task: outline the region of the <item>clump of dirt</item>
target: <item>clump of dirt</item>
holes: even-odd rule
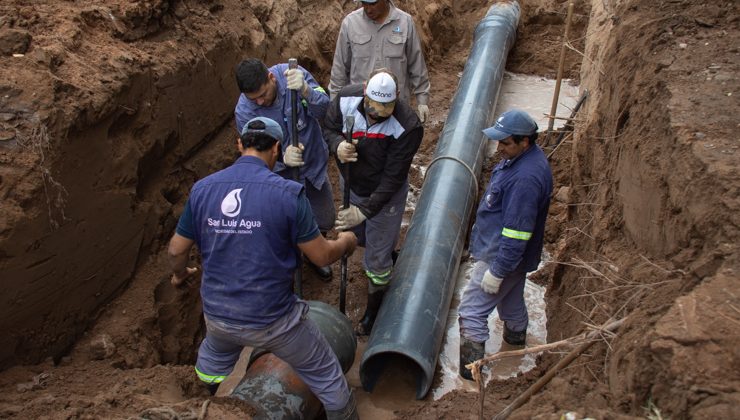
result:
[[[206,411],[211,418],[245,418],[254,412],[233,399],[208,398],[192,373],[192,364],[203,332],[197,279],[183,288],[171,288],[164,250],[193,181],[229,164],[236,158],[232,113],[238,94],[231,69],[243,58],[256,55],[271,65],[293,55],[326,86],[340,18],[357,6],[348,1],[294,2],[215,0],[203,1],[12,2],[0,6],[0,269],[3,274],[0,368],[0,417],[98,418],[174,414],[184,417]],[[564,74],[591,92],[575,123],[575,132],[552,157],[556,186],[546,237],[554,260],[538,276],[537,282],[548,285],[549,342],[567,337],[614,317],[628,320],[615,337],[605,337],[516,412],[513,417],[558,416],[568,411],[599,418],[661,413],[673,417],[730,417],[740,401],[737,359],[740,318],[738,296],[738,147],[734,138],[738,90],[738,5],[715,1],[702,5],[680,0],[656,3],[646,0],[613,2],[575,1]],[[431,118],[411,176],[412,190],[421,188],[423,167],[431,160],[472,41],[472,29],[488,9],[489,1],[397,1],[398,6],[416,16],[432,78]],[[523,1],[517,42],[507,61],[507,70],[552,77],[556,74],[568,2],[552,0]],[[561,358],[559,354],[544,354],[535,369],[516,378],[492,383],[485,391],[485,415],[500,411]],[[477,394],[454,392],[437,401],[410,402],[399,418],[470,417],[478,414]],[[359,252],[351,257],[347,315],[356,323],[364,310],[366,287]],[[304,272],[304,297],[338,305],[339,274],[327,285],[306,268]],[[487,162],[482,180],[494,162]]]

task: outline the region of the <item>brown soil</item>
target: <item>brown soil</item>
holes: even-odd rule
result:
[[[0,264],[3,292],[0,298],[0,418],[183,418],[200,413],[206,400],[208,418],[245,418],[251,410],[233,399],[207,397],[191,372],[202,331],[198,286],[172,289],[164,250],[193,181],[231,163],[236,156],[232,112],[237,96],[232,69],[244,56],[259,56],[271,65],[294,55],[326,85],[339,21],[355,5],[350,1],[192,0],[35,1],[9,0],[0,5]],[[615,336],[597,343],[514,414],[516,418],[557,418],[569,411],[596,418],[666,417],[677,418],[732,418],[740,405],[739,173],[737,140],[740,61],[740,4],[725,1],[577,0],[564,75],[578,79],[590,95],[577,120],[575,133],[553,157],[557,185],[547,235],[554,260],[537,278],[548,285],[549,342],[568,337],[612,317],[628,319]],[[489,1],[396,1],[415,17],[424,42],[432,80],[432,116],[416,163],[426,165],[431,159],[472,40],[472,29],[488,9]],[[506,63],[509,71],[552,77],[556,75],[568,2],[552,0],[523,0],[518,40]],[[477,394],[454,392],[439,400],[410,401],[401,418],[477,418]],[[537,368],[512,380],[494,382],[485,391],[484,414],[491,418],[563,357],[554,353],[543,355]],[[366,293],[357,252],[353,257],[347,312],[354,323],[361,317]],[[327,285],[305,270],[305,297],[338,304],[338,275]],[[421,173],[412,171],[412,186],[421,187]]]

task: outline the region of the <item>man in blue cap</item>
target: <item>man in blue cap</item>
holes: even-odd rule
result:
[[[520,110],[514,109],[502,114],[493,126],[482,131],[490,140],[498,141],[498,150],[504,158],[493,170],[490,182],[477,210],[476,220],[471,233],[470,252],[475,261],[469,283],[464,292],[459,308],[460,342],[460,376],[472,381],[472,372],[464,366],[484,357],[484,347],[489,335],[487,318],[495,308],[504,324],[503,340],[510,345],[521,346],[525,344],[528,315],[523,293],[527,273],[536,269],[540,261],[544,238],[545,225],[553,184],[551,171],[545,155],[536,143],[538,126],[528,114]]]
[[[300,264],[300,251],[316,264],[326,265],[353,251],[358,241],[352,232],[341,232],[336,240],[326,240],[320,233],[302,184],[281,177],[272,171],[278,159],[283,132],[279,124],[265,117],[258,117],[247,121],[237,143],[241,156],[232,166],[204,178],[194,184],[167,252],[174,273],[170,281],[177,287],[197,271],[187,266],[191,248],[197,243],[202,258],[203,274],[200,290],[207,333],[199,348],[195,371],[200,379],[208,385],[212,393],[233,369],[243,348],[247,346],[257,347],[270,351],[290,365],[324,405],[328,418],[352,418],[355,404],[338,360],[328,343],[316,326],[307,316],[308,305],[294,294],[292,288],[293,272]]]

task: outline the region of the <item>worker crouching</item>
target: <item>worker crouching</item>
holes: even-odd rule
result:
[[[214,391],[233,369],[243,348],[247,346],[258,347],[269,351],[289,364],[323,404],[329,418],[357,418],[354,400],[336,356],[316,325],[307,317],[308,305],[292,292],[293,273],[300,264],[300,251],[318,265],[326,265],[353,251],[357,240],[352,232],[341,232],[336,240],[326,240],[320,233],[302,184],[281,177],[271,171],[279,157],[283,133],[279,124],[269,118],[256,117],[246,123],[237,142],[241,157],[231,166],[199,181],[194,185],[169,247],[169,258],[173,270],[172,283],[177,286],[183,283],[196,269],[186,267],[191,247],[196,243],[201,253],[203,268],[201,294],[207,333],[199,348],[196,366],[196,375]]]

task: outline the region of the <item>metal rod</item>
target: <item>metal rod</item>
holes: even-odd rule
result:
[[[291,145],[294,147],[298,147],[299,143],[298,134],[298,108],[299,104],[298,99],[298,90],[290,90],[291,110]],[[294,291],[299,298],[302,298],[302,278],[303,258],[302,253],[299,253],[299,265],[294,274]],[[297,58],[289,58],[288,63],[289,69],[298,69]],[[294,180],[300,182],[300,168],[296,166],[293,170],[292,176]]]
[[[567,131],[564,129],[559,134],[557,140],[556,138],[555,146],[551,152],[547,156],[548,160],[555,153],[561,144],[567,132],[574,132],[574,127],[572,126],[572,122],[580,108],[588,96],[589,92],[586,88],[584,92],[574,108],[569,119],[571,122],[566,124],[564,128],[570,126],[573,130]]]
[[[345,307],[346,303],[346,290],[348,279],[348,259],[347,255],[343,255],[341,259],[340,278],[340,293],[339,308],[342,314],[346,314]],[[345,210],[350,207],[350,163],[348,162],[342,166],[342,176],[344,180],[344,184],[342,205]],[[352,139],[354,126],[354,116],[345,116],[344,124],[346,140],[348,143],[352,143]]]

